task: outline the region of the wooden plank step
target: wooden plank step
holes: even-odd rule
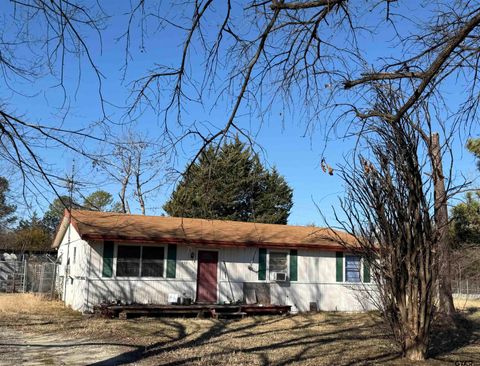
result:
[[[246,315],[280,315],[289,313],[291,306],[285,305],[262,305],[230,304],[212,304],[172,305],[161,304],[156,305],[152,304],[134,304],[130,305],[104,304],[95,307],[95,312],[106,317],[113,317],[128,318],[136,316],[192,316],[196,315],[206,317],[242,317]]]
[[[241,311],[245,312],[248,314],[259,314],[257,315],[264,314],[269,314],[273,315],[278,314],[286,314],[290,312],[291,306],[263,306],[265,307],[259,306],[241,306]]]
[[[234,307],[230,307],[226,308],[222,307],[215,307],[214,309],[216,313],[221,313],[223,314],[240,312],[241,311],[241,307],[240,306],[236,306]]]
[[[184,311],[167,311],[169,310],[161,311],[154,311],[132,310],[127,310],[119,312],[118,317],[120,319],[129,319],[133,317],[139,317],[144,316],[148,317],[163,316],[196,316],[199,312],[198,310]]]
[[[234,312],[232,313],[217,313],[217,318],[244,318],[247,314],[248,313],[242,312]]]

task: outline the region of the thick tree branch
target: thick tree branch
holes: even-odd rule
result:
[[[353,80],[348,80],[344,82],[344,88],[349,89],[362,84],[368,83],[374,81],[387,80],[404,79],[402,78],[411,79],[420,79],[424,78],[424,74],[417,72],[395,72],[393,73],[367,73],[361,78]]]
[[[396,120],[399,121],[412,106],[422,97],[425,90],[435,78],[446,62],[454,51],[468,36],[480,23],[480,9],[477,9],[474,16],[465,24],[450,41],[431,64],[430,67],[426,70],[421,82],[414,92],[404,105],[398,112],[396,116]]]
[[[322,7],[324,6],[329,7],[340,4],[347,1],[343,0],[319,0],[315,1],[297,2],[286,2],[275,0],[273,0],[271,6],[269,7],[273,10],[283,9],[298,10],[311,8]]]

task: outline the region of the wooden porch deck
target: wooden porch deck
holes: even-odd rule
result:
[[[291,309],[291,305],[261,305],[255,304],[251,305],[243,304],[213,304],[169,305],[137,304],[127,305],[105,305],[95,306],[94,313],[104,317],[126,319],[143,316],[158,317],[166,316],[179,317],[200,317],[223,318],[242,318],[249,315],[284,315],[289,313]]]

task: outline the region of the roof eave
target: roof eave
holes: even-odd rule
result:
[[[51,248],[58,248],[69,226],[70,222],[70,214],[67,209],[65,209],[64,214],[62,218],[62,220],[57,228],[56,232]]]
[[[85,234],[80,237],[85,240],[111,241],[120,242],[141,243],[164,244],[180,244],[194,246],[227,247],[254,247],[286,249],[286,248],[321,249],[327,251],[341,251],[345,250],[342,246],[332,241],[326,241],[323,243],[286,243],[264,242],[255,242],[251,241],[247,242],[210,240],[198,239],[172,238],[170,237],[154,238],[135,237],[119,236],[112,236],[89,234]]]

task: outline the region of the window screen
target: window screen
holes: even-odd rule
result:
[[[143,247],[142,257],[141,276],[150,277],[163,277],[164,269],[164,247],[148,247]]]
[[[270,252],[269,255],[269,269],[270,273],[275,272],[287,272],[287,253],[275,252]]]
[[[346,256],[345,259],[345,264],[346,262],[345,269],[346,275],[345,277],[347,282],[360,282],[361,280],[360,274],[361,258],[358,256]]]
[[[140,256],[141,246],[120,246],[119,244],[117,252],[117,257],[116,276],[139,276],[140,272]]]

